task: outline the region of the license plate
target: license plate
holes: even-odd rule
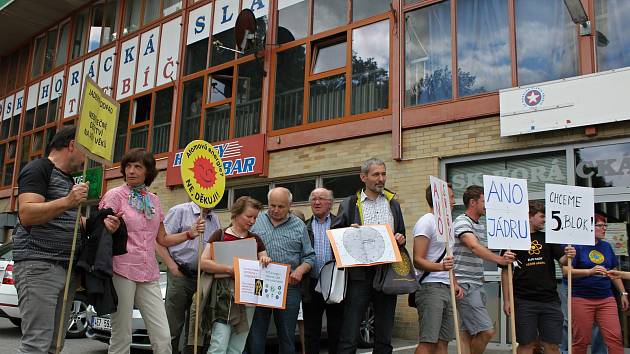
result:
[[[92,322],[92,326],[94,329],[111,331],[111,321],[109,318],[93,317]]]

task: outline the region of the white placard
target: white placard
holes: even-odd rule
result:
[[[358,227],[351,227],[327,230],[327,235],[331,243],[338,267],[370,266],[380,264],[400,262],[401,256],[391,228],[387,225],[366,225]]]
[[[594,224],[594,188],[551,184],[545,184],[545,206],[546,218],[545,223],[546,239],[547,243],[581,245],[595,245]]]
[[[15,96],[14,108],[13,109],[13,115],[11,116],[15,116],[21,114],[23,106],[24,96],[24,90],[20,90],[22,91],[17,92]]]
[[[257,261],[234,258],[235,284],[235,303],[246,304],[265,307],[284,309],[286,305],[286,298],[289,274],[291,269],[289,265],[273,263],[271,263],[264,267]]]
[[[137,57],[138,53],[138,36],[137,36],[123,43],[121,47],[119,59],[119,69],[116,94],[116,99],[120,100],[132,95],[134,90]]]
[[[37,105],[38,100],[38,96],[39,90],[38,92],[39,83],[35,83],[28,88],[27,101],[27,111],[36,107]]]
[[[529,250],[531,245],[530,236],[528,195],[527,184],[527,180],[507,177],[483,175],[484,187],[484,194],[486,214],[486,223],[488,248],[493,249],[520,250]]]
[[[161,34],[156,86],[160,86],[167,83],[177,80],[178,74],[179,49],[181,34],[181,17],[179,17],[163,25]]]
[[[438,238],[442,243],[448,241],[451,246],[455,240],[450,201],[450,195],[447,182],[433,176],[429,176],[432,194],[433,210],[433,214],[435,218],[436,226],[436,230]]]
[[[160,34],[160,27],[157,27],[142,34],[140,44],[139,59],[136,79],[135,92],[138,93],[151,89],[155,86],[155,82],[157,59],[157,55],[158,47],[160,42],[159,38]]]
[[[40,83],[38,99],[38,106],[45,104],[47,104],[51,95],[52,87],[51,82],[52,84],[52,76],[41,81]]]
[[[63,93],[64,83],[65,82],[64,77],[64,71],[59,72],[53,76],[52,83],[52,89],[51,100],[53,100],[57,99],[61,97]]]
[[[201,40],[209,37],[210,29],[210,22],[212,7],[212,3],[210,3],[193,10],[189,13],[187,39],[186,44],[189,45],[197,42]]]
[[[79,103],[81,91],[82,76],[83,68],[83,62],[79,62],[70,67],[68,74],[68,82],[66,85],[66,93],[64,103],[64,119],[74,115],[78,114],[79,108]]]
[[[10,95],[12,96],[7,97],[4,103],[3,108],[4,106],[2,120],[6,120],[12,117],[13,114],[14,102],[15,95]]]
[[[215,8],[213,22],[213,29],[212,31],[213,35],[219,33],[223,32],[229,29],[234,28],[239,11],[239,0],[217,0],[215,3]]]
[[[82,79],[83,81],[85,77],[85,76],[89,76],[92,80],[96,81],[98,77],[97,76],[99,71],[99,67],[98,63],[99,57],[98,55],[94,55],[84,60],[84,63]]]
[[[113,77],[115,58],[116,46],[109,49],[102,52],[100,56],[99,67],[98,80],[97,82],[99,87],[100,87],[104,90],[107,95],[112,95]]]

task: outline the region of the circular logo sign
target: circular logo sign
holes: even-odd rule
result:
[[[523,104],[527,107],[536,107],[540,105],[544,100],[544,92],[539,87],[536,87],[525,90],[522,96],[522,100]]]
[[[598,265],[604,262],[605,258],[603,254],[600,252],[596,250],[593,250],[589,252],[589,258],[594,264],[598,264]]]
[[[181,166],[181,175],[184,188],[191,199],[194,202],[203,208],[212,208],[221,200],[225,190],[225,173],[222,161],[218,152],[210,143],[202,140],[194,140],[187,145],[183,152]]]

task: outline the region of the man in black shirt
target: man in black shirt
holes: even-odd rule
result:
[[[563,252],[562,246],[558,244],[547,244],[543,230],[545,221],[544,204],[537,201],[529,201],[529,221],[531,237],[531,248],[526,251],[521,250],[513,251],[516,255],[513,270],[514,303],[516,320],[516,334],[519,354],[531,354],[538,338],[544,348],[544,352],[548,354],[559,354],[559,345],[562,340],[562,327],[563,317],[560,307],[560,301],[556,291],[556,284],[555,259],[563,265],[567,265],[567,256],[575,257],[575,249],[570,246],[565,247]],[[511,315],[507,268],[503,267],[501,276],[504,299],[503,309],[506,315]]]
[[[86,200],[89,186],[85,183],[75,184],[70,174],[81,169],[85,157],[75,142],[75,127],[66,127],[58,131],[47,147],[48,157],[34,160],[23,167],[18,179],[18,209],[19,221],[13,241],[14,275],[18,298],[18,304],[22,320],[21,324],[22,338],[18,353],[54,353],[56,349],[57,332],[68,328],[59,328],[60,316],[66,277],[70,256],[78,205]],[[104,221],[106,228],[113,233],[119,226],[119,218],[109,215]],[[76,282],[76,275],[72,279],[66,303],[72,303]],[[67,319],[71,311],[67,310],[65,315]],[[82,242],[77,240],[78,250]]]

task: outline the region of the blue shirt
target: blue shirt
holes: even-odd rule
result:
[[[291,265],[291,270],[294,270],[303,263],[309,263],[312,267],[315,263],[315,253],[311,244],[305,224],[297,217],[291,214],[285,221],[276,226],[273,225],[267,212],[264,212],[257,218],[256,222],[250,231],[260,236],[266,248],[268,255],[274,262]]]
[[[311,276],[318,279],[320,270],[324,264],[333,258],[333,255],[330,242],[325,231],[329,230],[332,220],[329,213],[325,218],[323,223],[320,223],[318,218],[314,216],[312,220],[311,225],[313,232],[313,240],[316,257],[315,265],[311,272]]]
[[[608,270],[618,267],[618,261],[610,244],[606,241],[600,240],[594,246],[580,245],[575,246],[576,252],[576,256],[573,260],[572,266],[577,269],[590,269],[597,265],[603,266]],[[573,289],[572,293],[573,297],[600,299],[613,296],[611,280],[607,277],[594,275],[586,277],[578,278],[573,278]]]

